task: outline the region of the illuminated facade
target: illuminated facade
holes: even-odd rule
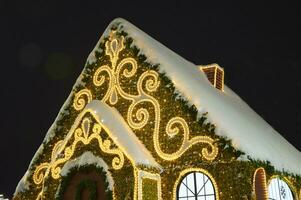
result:
[[[142,51],[142,46],[134,43],[136,38],[130,31],[120,29],[120,27],[132,26],[127,22],[120,19],[113,21],[90,56],[86,66],[67,101],[60,112],[58,117],[49,131],[42,145],[32,161],[28,171],[18,185],[14,199],[112,199],[145,200],[196,199],[201,200],[280,199],[298,199],[301,184],[299,175],[283,172],[276,169],[268,162],[264,160],[247,159],[242,151],[231,142],[231,138],[227,138],[215,131],[220,127],[214,122],[214,117],[208,118],[208,113],[200,111],[193,102],[193,98],[185,96],[177,86],[178,79],[160,68],[160,63],[152,63],[152,55]],[[224,71],[216,64],[205,66],[195,66],[199,76],[207,77],[205,82],[211,90],[219,95],[226,95],[227,91],[224,85]],[[281,180],[282,187],[276,187],[274,179],[277,175],[277,183]],[[161,53],[167,57],[172,54],[167,50]],[[281,192],[281,196],[271,192],[275,190]]]

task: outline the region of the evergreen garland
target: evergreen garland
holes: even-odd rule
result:
[[[112,200],[113,199],[112,195],[112,191],[109,188],[109,184],[107,180],[107,175],[103,168],[99,167],[95,165],[85,165],[83,166],[71,168],[67,175],[63,177],[57,194],[55,199],[58,200],[62,200],[63,198],[64,193],[66,190],[70,182],[74,175],[75,175],[79,172],[84,173],[88,173],[94,170],[101,176],[103,185],[104,185],[105,191],[105,195],[108,200]],[[78,184],[77,186],[76,193],[76,200],[80,200],[81,199],[81,195],[84,188],[88,188],[90,192],[89,196],[89,200],[94,200],[98,197],[97,196],[96,182],[88,179],[86,179]]]
[[[268,176],[268,178],[275,174],[287,177],[293,184],[298,192],[301,188],[301,177],[290,173],[277,171],[269,162],[254,160],[249,156],[249,161],[245,161],[237,160],[245,153],[234,148],[230,140],[224,137],[217,136],[215,133],[215,125],[207,122],[207,112],[198,118],[198,110],[178,93],[170,79],[163,73],[159,73],[159,64],[151,64],[146,61],[147,57],[141,53],[138,47],[132,45],[133,39],[126,36],[125,49],[121,54],[121,58],[131,56],[137,60],[139,67],[135,76],[129,80],[121,78],[121,82],[124,86],[124,90],[132,94],[137,94],[136,88],[133,85],[141,74],[150,69],[158,72],[161,83],[157,91],[151,93],[160,103],[162,110],[162,127],[166,125],[167,120],[175,116],[181,116],[187,121],[191,132],[191,136],[202,135],[206,135],[214,139],[219,148],[219,153],[216,159],[210,163],[199,156],[200,149],[204,147],[203,143],[194,146],[184,153],[180,159],[173,161],[167,161],[163,160],[156,154],[153,146],[153,142],[150,135],[144,133],[152,133],[153,127],[149,125],[140,130],[133,130],[139,139],[152,154],[155,159],[165,170],[161,173],[162,181],[162,199],[168,200],[172,198],[172,193],[175,182],[182,170],[191,167],[197,167],[205,169],[214,177],[217,183],[220,199],[231,199],[236,200],[246,198],[251,199],[253,175],[255,171],[258,167],[264,167]],[[74,110],[72,105],[74,94],[64,112],[60,114],[61,118],[57,121],[53,130],[55,135],[49,142],[43,141],[44,147],[43,153],[36,156],[31,165],[29,170],[33,172],[40,163],[49,162],[54,144],[65,137],[79,113],[79,111]],[[94,63],[87,63],[82,74],[82,81],[86,85],[75,85],[71,92],[75,93],[86,87],[95,95],[95,99],[101,100],[108,86],[104,84],[100,87],[94,87],[92,81],[92,77],[96,69],[100,66],[105,64],[109,65],[109,58],[104,53],[104,45],[108,38],[104,38],[98,47],[102,51],[95,51],[95,56],[98,60]],[[119,171],[112,171],[112,175],[115,182],[116,199],[132,199],[134,183],[133,176],[133,168],[129,160],[126,160],[123,168]],[[72,173],[76,173],[77,169],[72,169],[70,173],[67,177],[63,177],[61,181],[55,180],[47,179],[47,190],[44,192],[46,197],[51,198],[56,191],[59,190],[58,199],[62,198],[62,191],[64,191],[67,185]],[[171,140],[165,137],[161,133],[160,141],[165,152],[174,152],[181,140],[181,136],[176,136]],[[40,189],[32,181],[32,173],[28,179],[31,185],[28,191],[21,192],[13,199],[35,199]],[[119,95],[119,101],[114,107],[118,110],[125,119],[129,102],[123,99]],[[158,169],[148,167],[141,164],[138,168],[153,172],[158,172]],[[98,151],[94,150],[95,154],[105,158],[111,159],[111,157]],[[85,151],[90,147],[78,147],[78,154],[74,158]],[[106,189],[107,198],[112,199],[112,191]],[[119,32],[120,35],[127,36],[127,32]],[[85,166],[80,170],[87,170],[91,166]],[[106,177],[102,170],[100,173]]]
[[[96,200],[97,198],[97,185],[95,184],[98,184],[94,181],[88,179],[83,181],[78,184],[76,192],[76,199],[74,200],[82,200],[82,192],[86,189],[90,190],[89,191],[89,198],[86,200]]]

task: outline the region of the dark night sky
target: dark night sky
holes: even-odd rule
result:
[[[4,8],[0,18],[1,27],[0,31],[1,67],[1,102],[2,110],[1,114],[0,175],[0,191],[10,198],[18,182],[25,172],[32,157],[42,141],[48,129],[54,120],[82,69],[89,53],[92,49],[110,21],[117,17],[123,17],[183,57],[197,64],[219,63],[225,70],[225,82],[261,116],[297,148],[301,151],[301,101],[300,97],[301,89],[300,69],[301,65],[301,33],[299,29],[301,25],[301,7],[295,3],[267,4],[223,4],[219,3],[213,4],[203,3],[193,4],[183,0],[181,4],[175,2],[164,5],[149,1],[145,3],[115,3],[104,3],[104,1],[93,1],[82,3],[73,2],[66,3],[51,1],[37,1],[30,3],[26,1],[21,1],[9,5],[4,2],[0,2],[0,7]]]

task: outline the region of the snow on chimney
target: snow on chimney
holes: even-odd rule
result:
[[[203,65],[199,65],[200,69],[205,73],[208,79],[214,87],[222,91],[224,91],[224,69],[219,66],[218,64],[214,63],[215,64]]]

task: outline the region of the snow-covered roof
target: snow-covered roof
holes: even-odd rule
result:
[[[217,135],[225,136],[233,141],[233,145],[255,159],[259,159],[264,161],[268,160],[278,170],[286,170],[297,174],[301,174],[301,153],[278,133],[264,120],[257,114],[241,99],[235,93],[225,86],[224,92],[219,91],[212,86],[203,72],[194,64],[184,59],[130,23],[123,19],[117,18],[109,25],[103,36],[107,36],[112,26],[117,26],[118,30],[126,32],[133,40],[133,45],[137,46],[142,54],[146,55],[148,63],[159,64],[160,70],[168,76],[174,84],[179,93],[191,103],[196,106],[200,114],[204,112],[209,112],[209,121],[215,124],[217,128],[216,131]]]
[[[107,178],[107,180],[109,184],[109,189],[112,190],[113,190],[114,181],[112,177],[111,173],[108,166],[103,159],[99,157],[94,155],[92,152],[88,151],[86,151],[80,156],[72,160],[67,161],[64,165],[60,173],[61,176],[67,176],[71,169],[76,168],[80,168],[81,166],[90,165],[95,165],[100,168],[104,168],[102,169],[106,172]]]
[[[162,168],[155,160],[150,153],[140,141],[117,110],[98,100],[93,100],[88,104],[83,111],[87,110],[91,111],[97,119],[99,121],[110,131],[111,135],[111,139],[121,148],[125,151],[124,153],[130,156],[133,161],[137,164],[135,165],[142,164],[158,168]]]

